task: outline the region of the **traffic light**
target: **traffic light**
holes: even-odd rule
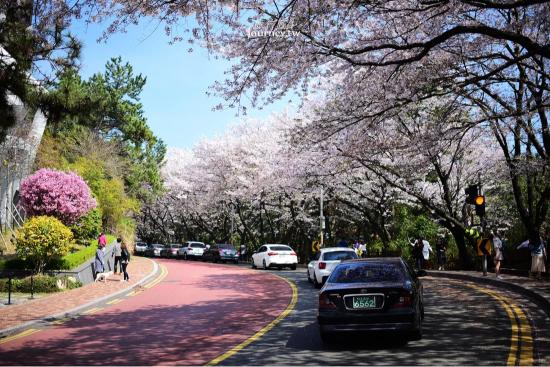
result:
[[[475,203],[476,197],[478,197],[478,185],[470,185],[465,189],[466,199],[466,203],[474,205]]]
[[[479,217],[483,217],[485,214],[485,197],[482,195],[477,195],[474,200],[475,207],[476,213]]]

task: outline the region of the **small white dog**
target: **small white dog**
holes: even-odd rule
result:
[[[113,271],[107,271],[105,272],[101,272],[96,274],[95,282],[101,281],[106,282],[106,280],[109,276],[113,274]]]

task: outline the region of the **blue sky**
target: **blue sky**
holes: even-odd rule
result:
[[[190,148],[199,140],[221,134],[232,123],[238,119],[236,110],[212,111],[212,107],[223,101],[220,97],[206,96],[207,89],[217,79],[223,80],[223,73],[231,64],[224,60],[217,60],[205,50],[196,47],[192,53],[187,52],[188,44],[184,42],[170,45],[161,25],[155,32],[153,25],[142,22],[141,26],[132,27],[125,33],[115,34],[101,44],[96,42],[106,25],[88,25],[81,23],[74,24],[71,30],[84,44],[81,60],[82,65],[81,73],[85,79],[95,73],[104,70],[105,63],[112,57],[120,56],[132,65],[135,73],[140,73],[148,78],[141,99],[149,125],[155,134],[162,139],[169,147]],[[288,103],[284,100],[259,110],[253,110],[248,106],[248,117],[263,118],[274,112],[283,110]]]

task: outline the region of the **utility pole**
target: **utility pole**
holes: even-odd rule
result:
[[[324,243],[324,235],[325,223],[325,219],[323,213],[323,188],[321,188],[320,195],[320,246],[323,247]]]

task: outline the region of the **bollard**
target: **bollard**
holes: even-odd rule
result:
[[[8,280],[8,305],[12,304],[11,303],[11,299],[12,283],[12,277],[10,273]]]
[[[34,297],[34,287],[33,276],[31,273],[31,297],[29,298],[33,299]]]

